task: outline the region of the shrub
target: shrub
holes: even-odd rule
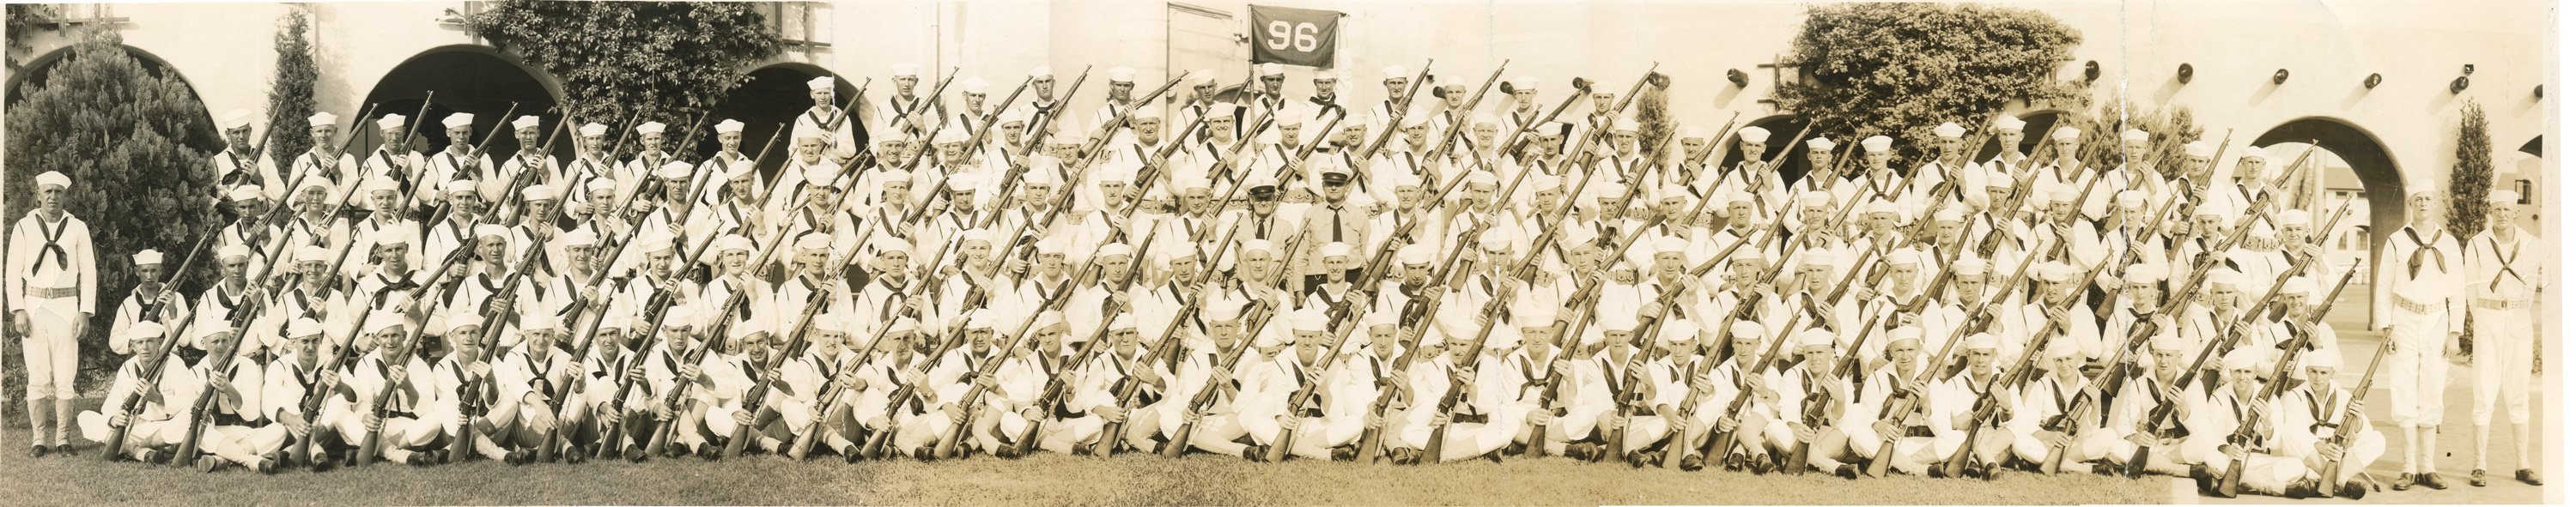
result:
[[[1812,136],[1821,135],[1848,142],[1866,132],[1898,138],[1897,167],[1918,167],[1929,160],[1935,146],[1931,130],[1942,122],[1955,122],[1970,129],[1972,138],[1992,123],[1987,118],[2013,101],[2086,104],[2089,100],[2081,85],[2055,79],[2056,68],[2073,59],[2071,49],[2083,41],[2080,32],[2039,11],[1966,4],[1905,3],[1845,3],[1813,5],[1784,62],[1795,66],[1805,78],[1774,90],[1772,97],[1781,110],[1816,122]]]

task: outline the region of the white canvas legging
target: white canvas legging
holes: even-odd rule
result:
[[[2396,348],[2391,356],[2391,412],[2401,428],[2440,425],[2443,417],[2443,393],[2449,365],[2442,355],[2448,328],[2447,314],[2441,313],[2419,313],[2397,308],[2387,321],[2392,325],[2389,336]]]
[[[22,339],[22,353],[27,372],[28,396],[30,400],[48,398],[70,399],[78,396],[73,382],[78,370],[78,337],[73,334],[73,327],[80,314],[76,297],[29,299],[30,334]]]
[[[2490,424],[2500,395],[2510,424],[2526,424],[2529,417],[2529,386],[2533,356],[2531,309],[2496,310],[2477,308],[2472,310],[2475,342],[2473,353],[2476,378],[2473,391],[2472,423],[2483,426]]]

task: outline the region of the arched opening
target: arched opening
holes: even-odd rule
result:
[[[357,132],[361,154],[371,152],[386,141],[371,122],[388,114],[404,114],[417,124],[414,148],[425,152],[443,149],[452,143],[441,123],[450,114],[461,112],[474,114],[473,131],[478,138],[506,128],[512,117],[532,115],[541,117],[550,135],[563,117],[553,109],[562,101],[560,85],[554,78],[483,45],[454,45],[427,50],[394,67],[375,83],[362,104],[374,104],[376,109]],[[517,139],[506,131],[492,138],[488,150],[496,159],[513,155],[522,149]],[[553,150],[558,157],[571,157],[572,143],[558,139]],[[430,101],[424,113],[424,99]]]
[[[2310,202],[2319,222],[2349,199],[2360,199],[2351,204],[2355,218],[2366,216],[2366,220],[2345,219],[2331,230],[2318,231],[2328,235],[2329,268],[2346,269],[2354,263],[2361,263],[2365,270],[2376,265],[2376,257],[2390,234],[2405,225],[2404,187],[2405,175],[2378,137],[2345,120],[2328,117],[2308,117],[2296,119],[2275,127],[2256,137],[2252,144],[2270,151],[2278,164],[2291,164],[2310,143],[2318,149],[2311,163],[2322,169],[2311,174],[2310,188],[2317,192]],[[2348,291],[2344,297],[2363,301],[2379,297],[2378,291]],[[2366,284],[2375,278],[2357,278],[2354,282]],[[2356,294],[2370,294],[2365,299]]]
[[[72,54],[75,48],[68,46],[29,60],[6,80],[6,105],[16,107],[24,98],[24,91],[46,82],[54,65]],[[138,62],[147,75],[157,78],[174,78],[193,98],[203,105],[203,97],[188,79],[166,61],[144,50],[130,46],[120,46]],[[184,134],[181,144],[210,153],[224,150],[224,145],[210,112],[200,110],[197,125],[203,128]]]
[[[1774,115],[1753,120],[1737,128],[1735,132],[1720,133],[1720,138],[1727,144],[1721,145],[1725,150],[1717,168],[1732,168],[1744,158],[1740,150],[1740,134],[1744,128],[1759,127],[1769,131],[1770,135],[1765,144],[1765,151],[1761,156],[1768,158],[1778,158],[1784,150],[1789,150],[1788,158],[1782,161],[1779,169],[1783,182],[1794,182],[1812,170],[1805,154],[1806,149],[1804,140],[1793,138],[1808,127],[1808,120],[1802,117],[1787,115]],[[1845,142],[1837,140],[1838,147]]]
[[[2041,144],[2066,116],[2067,112],[2062,110],[2048,109],[2032,111],[2015,116],[2024,122],[2022,139],[2014,146],[2021,154],[2030,155]],[[1989,137],[1989,141],[1977,147],[1971,160],[1983,161],[1998,156],[2002,149],[2000,137]]]
[[[758,167],[759,173],[773,177],[785,163],[791,140],[776,139],[791,127],[798,115],[814,106],[807,83],[815,77],[837,75],[818,66],[799,63],[782,63],[761,67],[750,71],[745,82],[727,93],[706,122],[711,130],[713,124],[729,119],[745,123],[740,150],[747,156],[759,156],[764,143],[780,144]],[[692,159],[710,156],[720,147],[711,131],[700,135],[696,146],[686,147]],[[835,100],[845,102],[858,91],[857,84],[847,79],[835,79]],[[863,145],[869,142],[865,129],[854,130],[854,139]]]

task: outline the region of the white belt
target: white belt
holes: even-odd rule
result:
[[[2494,310],[2516,310],[2526,308],[2531,302],[2526,299],[2516,299],[2512,300],[2500,299],[2476,298],[2473,305],[2478,308]]]
[[[2438,313],[2446,309],[2446,305],[2437,303],[2433,304],[2420,303],[2408,298],[2397,296],[2395,302],[2397,307],[2410,312],[2422,314],[2429,314]]]

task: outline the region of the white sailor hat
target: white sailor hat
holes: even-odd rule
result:
[[[2494,204],[2513,204],[2519,201],[2520,197],[2517,191],[2501,188],[2497,188],[2490,191],[2486,200],[2487,203]]]
[[[1831,140],[1822,136],[1809,139],[1806,144],[1811,153],[1829,152],[1835,148],[1836,144]]]
[[[716,251],[719,253],[734,251],[751,251],[753,245],[751,239],[735,234],[729,234],[717,240]]]
[[[665,164],[655,171],[656,176],[666,179],[682,179],[687,178],[693,173],[695,166],[676,160]]]
[[[1260,75],[1265,77],[1270,76],[1283,76],[1285,70],[1283,65],[1276,63],[1264,63],[1259,66]]]
[[[498,224],[487,223],[478,225],[473,228],[474,238],[478,239],[486,237],[496,237],[506,239],[510,237],[509,228]]]
[[[1353,248],[1350,244],[1342,242],[1332,242],[1322,245],[1319,249],[1319,257],[1323,258],[1342,257],[1347,258],[1351,256]]]
[[[1381,69],[1385,79],[1405,79],[1411,77],[1404,65],[1391,65]]]
[[[818,76],[807,81],[806,84],[809,90],[829,90],[834,88],[836,84],[835,78],[831,76]]]
[[[1901,265],[1920,265],[1920,255],[1916,250],[1904,248],[1900,248],[1891,251],[1886,254],[1888,264],[1892,266]]]
[[[687,328],[693,326],[694,322],[695,312],[686,306],[669,306],[662,316],[662,326],[667,330],[678,328]]]
[[[1769,130],[1759,127],[1746,127],[1738,130],[1739,139],[1744,142],[1766,142],[1770,135]]]
[[[2148,194],[2142,190],[2122,190],[2117,196],[2116,200],[2119,206],[2123,208],[2136,208],[2144,206]]]
[[[2024,129],[2026,122],[2017,117],[2010,115],[1998,115],[1995,126],[1998,130],[2007,131],[2020,131]]]
[[[1967,345],[1968,350],[1994,350],[1999,348],[2000,342],[1999,338],[1992,334],[1981,332],[1969,337]]]
[[[57,171],[48,171],[37,175],[36,182],[39,189],[47,186],[59,187],[68,189],[71,185],[71,181],[69,177]]]
[[[2124,282],[2132,284],[2152,284],[2158,282],[2161,278],[2161,274],[2150,265],[2142,263],[2129,266],[2124,274]]]
[[[337,116],[327,112],[317,112],[308,117],[308,125],[315,127],[336,125]]]
[[[2077,356],[2082,350],[2070,340],[2051,340],[2042,352],[2044,358],[2054,359]]]
[[[1132,83],[1137,71],[1131,67],[1121,66],[1117,66],[1108,70],[1108,77],[1110,82],[1115,83]]]
[[[2051,202],[2068,202],[2073,201],[2079,197],[2079,193],[2070,185],[2062,183],[2052,183],[2048,185],[2048,190],[2047,194]]]
[[[1696,340],[1700,327],[1691,321],[1684,319],[1676,318],[1666,321],[1659,332],[1659,338],[1671,343],[1682,343]]]
[[[1952,122],[1945,122],[1933,128],[1933,132],[1936,136],[1944,138],[1960,138],[1965,132],[1964,128]]]
[[[576,229],[576,230],[564,233],[560,238],[564,246],[589,246],[596,245],[598,241],[597,234],[587,229]]]
[[[2183,146],[2187,156],[2208,158],[2214,154],[2214,150],[2211,145],[2203,141],[2192,141]]]
[[[1881,135],[1874,135],[1861,141],[1861,146],[1865,151],[1874,153],[1888,151],[1892,145],[1893,139],[1887,136]]]
[[[2075,273],[2075,268],[2061,262],[2052,261],[2044,263],[2040,268],[2039,277],[2043,280],[2053,282],[2065,282],[2070,280]]]
[[[470,126],[474,119],[474,115],[470,113],[460,113],[448,114],[442,121],[442,126],[449,129]]]
[[[1192,86],[1203,86],[1214,85],[1217,80],[1217,75],[1213,69],[1199,69],[1187,74]]]
[[[1680,137],[1687,139],[1704,139],[1708,137],[1707,132],[1703,127],[1696,125],[1684,126],[1680,131]]]
[[[2319,368],[2333,370],[2340,370],[2343,365],[2341,354],[2328,351],[2318,351],[2318,353],[2305,354],[2301,356],[2305,363],[2305,368]]]
[[[2122,134],[2122,141],[2143,141],[2149,139],[2149,133],[2143,130],[2133,128],[2125,130]]]
[[[1322,332],[1327,330],[1328,320],[1322,312],[1310,307],[1306,309],[1294,310],[1286,315],[1293,331],[1310,332]]]
[[[1640,126],[1638,122],[1632,119],[1625,117],[1620,117],[1613,121],[1613,132],[1635,132],[1639,130]]]
[[[917,77],[921,66],[919,64],[911,62],[901,62],[890,66],[891,75],[898,78],[905,77]]]
[[[2226,353],[2222,361],[2224,367],[2226,371],[2243,370],[2258,370],[2266,355],[2266,347],[2246,346],[2240,346]]]
[[[2150,338],[2149,345],[2149,350],[2158,350],[2179,351],[2185,346],[2185,342],[2170,330],[2163,330]]]
[[[720,134],[725,133],[741,133],[745,125],[741,122],[733,119],[725,119],[715,125],[716,132]]]
[[[388,114],[380,118],[375,122],[381,130],[391,130],[403,128],[407,119],[404,115],[396,114]]]
[[[1989,265],[1985,260],[1970,256],[1964,256],[1951,264],[1951,269],[1955,274],[1970,275],[1986,273]]]
[[[321,323],[310,317],[297,317],[287,325],[285,337],[290,338],[310,336],[323,334],[323,327]]]
[[[1397,257],[1400,262],[1407,265],[1427,264],[1433,261],[1436,253],[1434,248],[1428,244],[1422,243],[1416,243],[1404,246],[1398,250]]]
[[[1029,73],[1030,77],[1035,78],[1052,78],[1054,75],[1050,66],[1041,65],[1033,68]]]
[[[634,128],[638,135],[646,135],[663,133],[667,126],[657,121],[648,121]]]
[[[1502,228],[1488,228],[1479,236],[1479,246],[1487,250],[1496,251],[1506,251],[1512,246],[1512,238],[1507,230]]]
[[[326,263],[330,261],[331,254],[330,249],[317,245],[303,245],[294,251],[294,260],[297,264],[308,263]]]
[[[226,113],[219,122],[219,127],[224,130],[230,130],[248,127],[253,121],[252,113],[246,109],[237,109]]]
[[[135,266],[158,265],[163,263],[163,254],[153,249],[146,249],[136,253],[132,257]]]
[[[1883,198],[1875,198],[1868,203],[1866,212],[1869,214],[1898,214],[1900,211],[1899,206],[1894,202],[1886,200]]]
[[[2438,193],[2444,188],[2431,178],[2415,178],[2408,181],[2405,189],[2409,197],[2420,194],[2429,193]]]
[[[1506,81],[1515,91],[1522,90],[1534,90],[1537,85],[1537,77],[1526,75],[1521,75]]]
[[[1669,236],[1660,236],[1655,239],[1653,245],[1657,254],[1666,253],[1686,253],[1689,244],[1688,240],[1679,237]]]
[[[521,199],[528,201],[555,200],[557,197],[556,193],[552,187],[542,184],[532,184],[521,189]]]
[[[512,121],[513,130],[527,130],[540,128],[542,123],[541,118],[533,115],[522,115]]]
[[[1945,207],[1933,213],[1933,218],[1935,222],[1953,222],[1962,221],[1965,215],[1956,208]]]
[[[1823,328],[1810,328],[1800,332],[1798,338],[1800,348],[1820,347],[1831,348],[1836,344],[1836,333]]]
[[[579,130],[580,135],[584,137],[598,137],[605,136],[610,127],[595,122],[583,125]]]
[[[1767,334],[1763,324],[1750,320],[1735,321],[1728,329],[1731,338],[1761,338]]]
[[[1799,197],[1799,205],[1807,207],[1812,207],[1827,206],[1831,204],[1832,197],[1831,194],[1823,191],[1815,191],[1811,190],[1803,193]]]
[[[2072,127],[2061,126],[2053,131],[2051,137],[2056,140],[2064,141],[2077,139],[2081,135],[2081,131]]]
[[[966,79],[960,85],[963,93],[978,94],[986,94],[991,83],[977,75]]]

